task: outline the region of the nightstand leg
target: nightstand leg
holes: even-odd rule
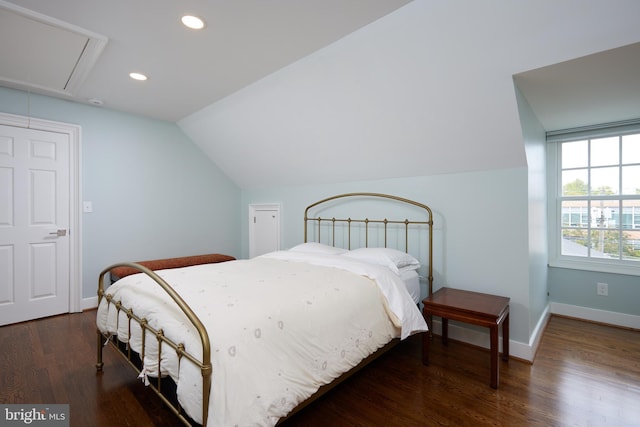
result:
[[[509,315],[508,313],[503,322],[502,328],[503,344],[503,349],[502,360],[504,361],[508,361],[509,359]]]
[[[448,343],[448,319],[444,318],[442,318],[442,324],[441,322],[442,328],[442,343],[445,345],[449,344]]]
[[[498,362],[498,354],[499,350],[498,341],[498,325],[490,326],[490,342],[491,364],[491,380],[490,384],[493,389],[498,387],[499,376],[498,369],[499,369]]]

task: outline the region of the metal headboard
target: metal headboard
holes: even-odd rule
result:
[[[396,196],[377,193],[347,193],[326,198],[318,201],[310,205],[305,209],[304,218],[304,242],[308,242],[308,228],[309,222],[317,224],[318,232],[318,241],[320,238],[322,224],[330,224],[333,242],[335,244],[335,236],[336,224],[347,224],[348,249],[351,249],[351,226],[353,223],[364,224],[365,232],[365,247],[368,247],[369,241],[369,224],[382,224],[384,236],[384,247],[387,247],[387,226],[390,224],[403,224],[405,235],[405,252],[409,252],[409,229],[410,225],[419,224],[428,225],[428,276],[427,274],[429,296],[433,291],[433,256],[432,252],[433,246],[433,217],[431,209],[426,205],[415,201]],[[428,219],[418,221],[406,219],[399,220],[381,219],[368,219],[338,218],[309,217],[309,211],[325,203],[343,198],[376,198],[389,199],[397,202],[414,206],[424,210]]]

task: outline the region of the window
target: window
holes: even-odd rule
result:
[[[632,124],[586,128],[578,130],[549,133],[547,137],[549,154],[550,212],[549,218],[551,251],[550,265],[564,267],[640,275],[640,121]]]

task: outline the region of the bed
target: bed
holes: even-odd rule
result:
[[[417,306],[421,294],[419,277],[426,277],[428,294],[432,293],[432,211],[426,205],[396,196],[374,193],[350,193],[330,197],[309,205],[304,212],[304,242],[289,249],[270,253],[252,259],[203,264],[155,271],[137,263],[120,263],[108,267],[99,275],[98,288],[99,305],[97,313],[98,341],[97,370],[103,370],[102,353],[104,344],[110,342],[120,349],[139,371],[139,375],[169,406],[185,425],[277,425],[408,336],[427,331],[427,325]],[[382,215],[376,220],[362,214],[370,203],[375,204],[375,213],[393,205],[393,214],[414,214],[418,219],[395,219]],[[115,268],[133,268],[141,273],[128,275],[105,288],[105,277]],[[352,217],[345,209],[351,209],[359,215]]]

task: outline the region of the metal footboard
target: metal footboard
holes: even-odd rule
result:
[[[144,361],[146,347],[147,331],[156,339],[158,347],[158,367],[157,378],[148,384],[161,399],[179,418],[186,425],[192,425],[177,402],[172,402],[163,394],[161,368],[162,345],[168,345],[176,352],[178,359],[178,367],[184,358],[201,369],[203,383],[202,414],[202,425],[207,426],[212,372],[210,340],[204,325],[182,298],[176,292],[171,286],[153,271],[141,265],[134,263],[119,263],[109,266],[99,274],[98,293],[99,305],[104,297],[109,304],[114,304],[117,310],[118,322],[120,321],[120,313],[124,312],[128,320],[128,340],[131,340],[131,322],[135,322],[139,325],[142,332],[142,347],[140,358]],[[122,266],[135,268],[153,279],[176,303],[197,330],[202,344],[202,361],[186,351],[183,344],[175,342],[165,336],[162,329],[155,329],[148,324],[147,320],[138,316],[129,308],[122,305],[120,301],[113,300],[111,295],[105,292],[104,283],[104,277],[111,269]],[[97,359],[96,368],[99,372],[103,370],[103,353],[104,341],[109,338],[98,329],[97,334]],[[142,370],[132,360],[134,355],[127,341],[126,354],[119,351],[139,374]]]

